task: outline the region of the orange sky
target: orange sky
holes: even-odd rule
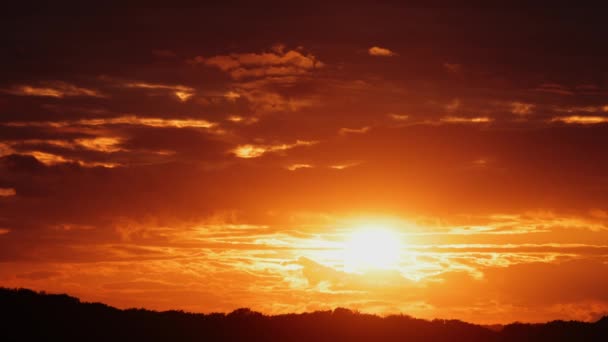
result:
[[[216,6],[194,9],[143,9],[103,7],[92,13],[84,8],[20,8],[2,18],[2,40],[10,53],[0,56],[4,76],[0,82],[0,286],[62,292],[115,306],[212,312],[247,307],[267,313],[303,312],[341,306],[379,314],[404,313],[423,318],[454,318],[483,323],[561,319],[593,320],[608,313],[608,116],[608,76],[604,18],[592,10],[490,9],[419,9],[369,4],[345,9],[334,5],[291,7]]]

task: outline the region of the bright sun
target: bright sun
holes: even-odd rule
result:
[[[399,235],[393,231],[380,227],[368,226],[353,232],[345,244],[344,251],[344,269],[348,272],[355,272],[359,273],[371,270],[378,270],[395,269],[399,264],[401,253],[401,243]]]

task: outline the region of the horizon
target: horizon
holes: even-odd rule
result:
[[[226,312],[245,307],[268,315],[329,310],[339,307],[376,315],[405,314],[424,319],[446,317],[479,324],[568,320],[591,322],[608,315],[608,65],[608,27],[599,7],[423,7],[392,3],[359,3],[253,4],[238,1],[195,6],[75,5],[15,5],[0,14],[0,40],[6,52],[0,56],[3,77],[0,81],[0,287],[70,294],[88,302],[99,302],[119,308],[140,307],[159,311]]]
[[[35,340],[48,337],[58,338],[68,341],[95,340],[104,341],[110,339],[121,341],[144,340],[164,340],[197,341],[203,339],[223,341],[244,340],[289,341],[332,341],[346,339],[353,341],[381,340],[386,341],[414,340],[435,341],[565,341],[580,339],[587,341],[603,341],[608,330],[608,315],[595,322],[565,321],[555,321],[534,324],[517,322],[505,325],[479,325],[458,320],[435,319],[431,320],[418,319],[407,315],[380,316],[361,313],[344,308],[296,314],[267,315],[244,308],[228,313],[194,314],[182,311],[166,311],[162,312],[139,309],[120,310],[101,303],[85,303],[66,295],[52,295],[25,290],[12,290],[0,289],[0,299],[4,304],[1,308],[6,317],[6,328],[5,334],[7,338]]]
[[[387,313],[381,314],[364,312],[343,307],[337,307],[330,309],[311,311],[294,312],[271,314],[267,314],[248,307],[242,307],[227,311],[218,312],[214,311],[210,312],[197,312],[178,309],[156,310],[143,307],[127,307],[123,308],[117,307],[101,302],[96,302],[84,301],[79,298],[66,293],[51,293],[44,291],[37,291],[25,288],[10,288],[0,287],[0,291],[7,291],[19,294],[25,292],[32,293],[37,296],[48,297],[65,297],[77,300],[78,304],[100,304],[108,308],[115,309],[121,311],[147,311],[155,313],[167,313],[172,312],[189,315],[211,316],[216,315],[228,316],[241,313],[250,314],[258,314],[264,317],[276,317],[294,315],[305,315],[321,313],[327,313],[338,314],[343,313],[364,316],[368,316],[380,318],[386,318],[397,317],[415,320],[420,320],[428,322],[441,321],[455,321],[473,325],[480,326],[493,331],[501,331],[497,328],[503,329],[505,326],[518,324],[531,325],[544,324],[556,322],[571,322],[596,323],[604,320],[608,320],[608,315],[600,317],[594,321],[562,320],[558,319],[542,322],[515,321],[506,323],[477,323],[464,321],[457,318],[440,317],[430,318],[421,318],[409,315],[406,313]]]

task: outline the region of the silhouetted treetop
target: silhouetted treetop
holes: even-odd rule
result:
[[[199,314],[173,310],[161,312],[139,309],[120,310],[101,303],[85,303],[76,298],[66,295],[39,293],[25,289],[16,290],[0,288],[1,341],[44,341],[48,340],[69,341],[313,341],[317,342],[330,341],[521,341],[608,341],[608,317],[604,317],[594,323],[571,321],[555,321],[542,324],[513,323],[502,327],[492,326],[491,328],[455,320],[436,319],[432,321],[414,318],[406,315],[393,315],[385,317],[361,313],[344,308],[306,313],[268,316],[244,307],[229,313]]]

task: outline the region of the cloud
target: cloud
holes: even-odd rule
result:
[[[0,187],[0,197],[8,197],[15,196],[16,194],[16,192],[14,188],[4,188]]]
[[[491,118],[487,117],[467,117],[451,116],[447,116],[440,119],[440,121],[444,123],[471,123],[475,124],[476,123],[488,123],[493,121]]]
[[[261,156],[265,153],[269,151],[268,147],[249,144],[245,144],[247,145],[242,145],[238,146],[232,151],[237,157],[242,158],[256,158]]]
[[[248,78],[258,78],[282,76],[299,76],[307,74],[313,70],[325,66],[314,55],[297,50],[288,50],[287,52],[283,46],[277,46],[271,52],[253,53],[235,53],[228,55],[221,55],[209,57],[198,56],[189,61],[193,64],[202,64],[208,66],[215,67],[227,73],[234,79],[238,80]]]
[[[368,54],[372,56],[389,57],[398,55],[396,53],[386,48],[379,47],[377,46],[373,46],[368,49]]]
[[[555,112],[576,113],[589,113],[608,112],[608,106],[571,106],[563,107],[558,106],[554,107]]]
[[[33,157],[40,162],[45,165],[51,166],[54,165],[68,163],[72,163],[77,164],[83,167],[97,167],[112,168],[120,166],[118,163],[108,162],[95,162],[80,160],[56,154],[46,152],[38,151],[27,151],[19,153],[23,155],[28,155]]]
[[[242,96],[237,92],[233,91],[229,91],[225,93],[224,96],[226,98],[229,100],[234,101],[240,98]]]
[[[329,168],[332,169],[338,170],[342,170],[356,166],[360,164],[359,162],[350,162],[352,163],[347,163],[330,165]]]
[[[396,121],[407,121],[410,117],[409,115],[403,114],[399,114],[391,113],[387,115],[392,119]]]
[[[350,134],[362,134],[367,132],[371,129],[370,128],[369,126],[363,126],[365,127],[357,128],[340,128],[339,133],[339,134],[343,135]]]
[[[53,97],[55,98],[72,97],[84,96],[93,97],[106,97],[96,90],[77,86],[63,81],[50,81],[46,82],[41,82],[40,85],[18,85],[4,91],[13,95],[28,96]]]
[[[237,115],[231,115],[226,119],[229,121],[235,123],[243,124],[247,125],[255,123],[259,121],[260,120],[256,117],[245,117]]]
[[[151,89],[156,89],[167,90],[171,92],[179,101],[183,102],[188,101],[191,97],[195,95],[195,89],[187,86],[179,85],[161,84],[141,82],[128,82],[121,85],[128,88]]]
[[[600,116],[583,116],[576,115],[572,116],[553,117],[550,122],[560,122],[568,124],[572,124],[589,125],[597,124],[608,123],[608,117]]]
[[[7,143],[5,142],[0,142],[0,157],[7,155],[9,155],[15,152],[13,148]]]
[[[104,152],[116,152],[124,150],[119,146],[122,142],[122,139],[118,137],[96,137],[94,138],[85,138],[75,139],[75,143],[80,146],[90,150]]]
[[[294,148],[300,146],[309,146],[313,145],[317,143],[316,141],[310,141],[298,140],[294,143],[290,144],[264,145],[254,145],[252,144],[240,145],[235,148],[231,151],[234,155],[238,157],[247,159],[260,157],[266,153],[270,152],[274,152],[283,151]]]
[[[6,145],[10,147],[10,150],[0,153],[0,155],[14,154],[16,149],[20,151],[26,150],[29,148],[35,148],[35,146],[44,145],[69,149],[84,149],[92,151],[105,152],[112,153],[110,152],[126,151],[120,146],[124,140],[119,137],[94,137],[92,138],[77,138],[73,140],[63,140],[51,139],[47,140],[41,139],[34,139],[18,140],[5,143]]]
[[[297,164],[292,164],[286,167],[289,171],[294,171],[300,169],[304,169],[313,168],[313,165],[304,163],[295,163]]]
[[[583,308],[587,300],[604,300],[605,275],[605,258],[598,256],[605,253],[608,246],[593,246],[582,244],[538,243],[512,244],[513,235],[498,236],[495,243],[470,243],[475,236],[457,233],[448,224],[441,229],[462,235],[464,243],[455,244],[433,237],[433,244],[420,243],[419,236],[412,234],[412,223],[394,227],[405,234],[408,242],[398,271],[369,271],[362,275],[343,271],[342,243],[357,221],[335,220],[320,224],[303,223],[301,216],[291,216],[289,228],[260,224],[246,224],[230,214],[199,222],[133,221],[116,222],[115,229],[103,229],[121,237],[96,242],[92,235],[96,230],[38,230],[31,240],[42,243],[29,253],[52,262],[36,262],[24,271],[20,262],[6,262],[0,273],[7,286],[34,284],[43,280],[47,271],[61,277],[60,282],[47,281],[43,284],[67,291],[72,287],[83,289],[83,301],[99,293],[106,294],[113,305],[131,306],[134,288],[146,306],[163,310],[173,308],[201,311],[230,310],[230,305],[247,305],[265,312],[294,312],[317,302],[330,307],[346,305],[366,312],[393,313],[415,306],[415,316],[432,317],[442,314],[481,321],[495,321],[555,317],[546,307],[554,305],[577,305]],[[199,291],[201,282],[212,292],[200,294],[205,299],[204,306],[193,306],[189,295],[180,296],[185,291]],[[216,302],[208,298],[222,297],[227,293],[236,294],[232,303]],[[493,219],[498,226],[503,220],[514,224],[520,218],[496,215]],[[521,274],[536,281],[531,290],[521,284]],[[529,298],[546,286],[550,294],[541,298]],[[585,312],[581,309],[576,312],[567,310],[560,313],[565,318]],[[152,300],[158,293],[172,300],[168,302]],[[533,317],[521,310],[544,310]],[[557,282],[565,285],[559,289],[548,285]],[[44,244],[45,238],[53,238],[54,244]],[[396,222],[377,218],[371,222]],[[500,313],[493,312],[497,304],[503,309]],[[419,301],[425,305],[412,306],[412,301]],[[572,288],[581,288],[585,291],[573,293]],[[550,225],[549,221],[538,221],[539,225]]]
[[[224,91],[224,98],[233,103],[246,103],[254,113],[294,112],[312,106],[316,101],[315,97],[296,93],[292,89],[297,84],[311,81],[313,73],[316,69],[324,67],[323,63],[310,53],[305,52],[303,48],[288,51],[283,45],[277,45],[269,51],[258,53],[234,53],[226,55],[220,55],[209,57],[198,56],[188,61],[190,64],[206,66],[216,68],[228,74],[233,81],[230,85],[228,91]]]
[[[78,121],[79,124],[86,125],[115,125],[119,124],[136,125],[155,127],[191,128],[212,128],[216,126],[216,123],[201,119],[174,119],[156,118],[132,116],[122,116],[122,117],[103,119],[85,119]]]
[[[514,114],[522,116],[528,115],[532,113],[534,109],[535,105],[534,104],[519,102],[512,102],[511,105],[511,112]]]
[[[15,127],[35,127],[39,126],[46,127],[56,127],[54,128],[73,126],[77,125],[82,126],[94,126],[117,125],[134,125],[154,127],[192,128],[213,128],[218,124],[202,119],[174,119],[147,117],[143,117],[135,115],[126,115],[122,116],[109,118],[93,118],[70,121],[46,121],[24,122],[8,122],[3,125]]]
[[[248,100],[254,112],[264,113],[287,112],[295,112],[301,109],[312,106],[316,103],[315,99],[299,97],[289,96],[284,95],[276,91],[266,89],[264,86],[259,88],[247,89],[242,89],[242,96]]]

